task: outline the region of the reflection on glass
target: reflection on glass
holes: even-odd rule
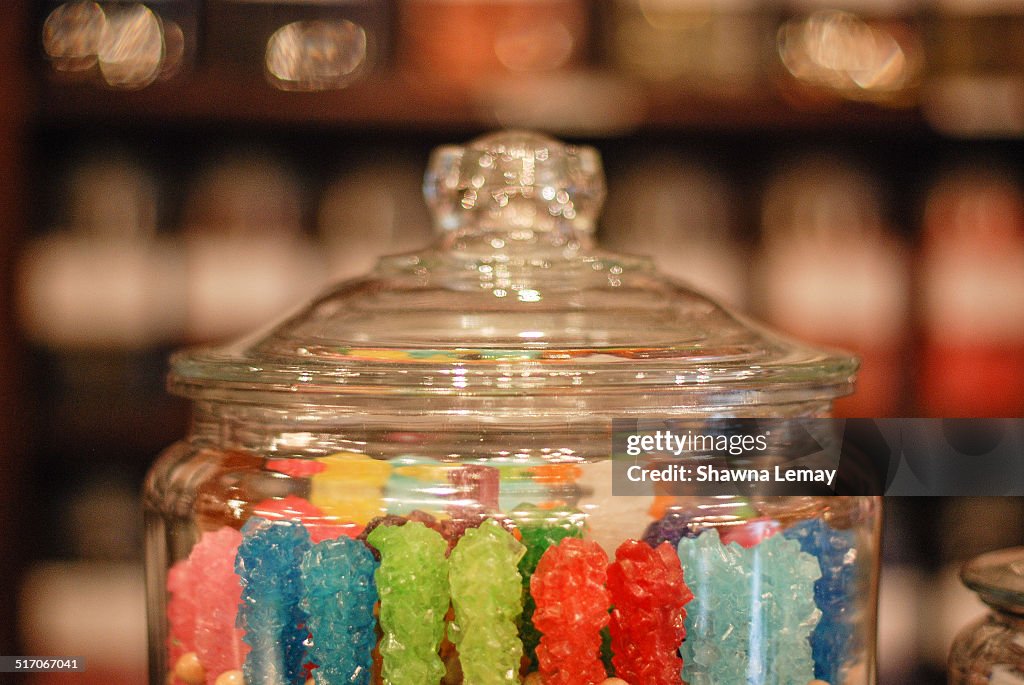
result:
[[[122,6],[111,6],[106,9],[106,21],[98,49],[98,58],[101,73],[105,82],[112,87],[131,89],[143,88],[153,82],[159,74],[164,61],[165,54],[163,30],[160,19],[147,7],[141,3]]]
[[[96,62],[96,57],[105,24],[104,12],[99,5],[93,2],[73,2],[62,4],[51,12],[44,23],[42,35],[44,51],[57,70],[64,71],[81,71],[90,69]]]
[[[274,85],[284,90],[322,90],[346,87],[357,78],[366,66],[368,50],[367,35],[364,29],[359,25],[347,20],[316,20],[292,22],[277,30],[268,40],[265,58],[266,69]]]
[[[892,31],[871,25],[856,15],[846,12],[824,9],[807,17],[791,20],[781,27],[778,34],[778,47],[780,58],[787,69],[795,78],[813,85],[829,88],[851,98],[864,98],[895,93],[912,85],[921,68],[917,50],[905,50]]]

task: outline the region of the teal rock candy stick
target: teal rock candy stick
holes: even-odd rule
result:
[[[822,575],[817,558],[800,550],[798,542],[777,534],[747,549],[736,543],[722,545],[717,529],[702,532],[696,539],[682,538],[678,545],[679,557],[694,598],[687,606],[686,635],[681,651],[684,662],[681,678],[690,685],[710,685],[722,683],[774,683],[800,685],[814,680],[814,668],[809,637],[821,615],[814,602],[814,583]]]
[[[453,550],[449,562],[449,580],[455,616],[449,635],[458,648],[465,682],[475,685],[499,685],[520,682],[518,674],[522,652],[522,644],[518,635],[517,620],[522,610],[522,582],[516,566],[526,551],[522,544],[494,520],[488,519],[477,528],[468,529]]]
[[[437,652],[445,630],[445,618],[450,602],[448,580],[447,542],[440,534],[418,522],[409,522],[402,526],[383,525],[376,528],[368,535],[367,542],[380,552],[381,563],[375,574],[380,603],[380,624],[383,634],[379,648],[383,662],[382,676],[386,685],[427,685],[439,682],[447,670]]]

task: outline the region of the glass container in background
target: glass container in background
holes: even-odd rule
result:
[[[195,402],[190,433],[162,454],[145,484],[151,684],[283,680],[371,682],[519,682],[535,671],[556,672],[572,657],[592,683],[613,672],[629,683],[643,683],[636,645],[652,645],[668,681],[873,684],[880,499],[868,497],[669,496],[649,488],[636,497],[612,496],[610,441],[613,417],[671,418],[708,431],[711,418],[823,416],[852,383],[857,361],[780,338],[659,275],[649,260],[602,251],[592,241],[605,186],[598,153],[531,133],[503,132],[435,151],[423,186],[439,237],[428,249],[381,259],[373,272],[332,287],[272,330],[230,345],[182,352],[171,361],[170,390]],[[772,440],[771,458],[785,458],[791,442]],[[686,638],[678,661],[684,606]],[[614,656],[601,657],[604,638]]]
[[[930,123],[940,132],[961,137],[1018,136],[1024,131],[1024,4],[1013,0],[932,0],[928,7],[926,40],[929,57],[929,72],[923,102],[923,112]]]
[[[264,75],[271,84],[283,90],[332,90],[346,87],[388,61],[390,49],[391,0],[206,0],[204,53],[209,64],[242,75]]]
[[[195,63],[198,34],[198,0],[150,0],[146,2],[91,2],[76,0],[63,3],[47,2],[41,32],[42,47],[54,77],[62,80],[91,82],[115,89],[136,90],[173,77],[189,69]]]
[[[984,554],[966,563],[961,572],[962,582],[980,597],[990,609],[988,614],[963,629],[957,637],[949,654],[949,685],[1013,684],[1024,681],[1024,548],[1012,548]]]
[[[158,207],[158,185],[152,174],[137,160],[125,154],[111,152],[82,159],[71,166],[64,197],[56,200],[64,207],[57,221],[60,227],[33,241],[25,250],[20,270],[20,321],[30,338],[51,349],[140,350],[177,339],[183,326],[183,276],[180,259],[173,244],[157,235]]]
[[[613,179],[608,205],[602,219],[602,243],[610,248],[629,253],[650,256],[661,271],[706,293],[726,305],[740,309],[745,308],[747,291],[747,250],[736,235],[737,219],[734,215],[735,193],[725,178],[699,162],[660,156],[653,156],[636,160],[628,166],[629,171]]]
[[[907,107],[916,104],[918,87],[925,64],[925,54],[921,35],[918,0],[902,0],[898,2],[878,2],[874,0],[841,0],[837,2],[818,0],[794,0],[786,3],[786,19],[777,33],[777,63],[781,64],[783,91],[790,101],[807,105],[824,104],[831,100],[864,101],[886,106]]]
[[[431,240],[429,215],[422,201],[422,179],[420,171],[410,159],[377,154],[374,159],[355,163],[327,187],[321,199],[318,217],[319,240],[326,250],[329,278],[336,281],[362,274],[370,270],[381,256],[395,252],[419,249]]]
[[[916,395],[923,415],[947,417],[960,416],[1019,416],[1024,409],[1024,198],[1019,182],[995,163],[953,170],[933,185],[926,202],[920,261],[921,314],[924,337]]]
[[[601,4],[605,48],[609,62],[618,70],[650,81],[671,83],[721,94],[736,91],[747,91],[766,81],[774,49],[774,11],[769,3],[758,0],[613,0]]]
[[[303,188],[297,175],[277,158],[265,153],[248,152],[228,156],[213,163],[195,179],[186,202],[183,231],[186,265],[186,337],[195,341],[208,341],[238,335],[300,304],[322,286],[327,275],[323,253],[303,230],[302,217]]]
[[[589,28],[587,4],[578,0],[536,0],[526,3],[515,0],[403,0],[399,20],[398,50],[400,67],[443,81],[471,85],[490,75],[537,75],[580,66],[586,54]]]
[[[784,330],[820,343],[853,349],[863,360],[856,394],[842,400],[837,409],[845,416],[878,417],[899,414],[904,385],[902,357],[907,344],[910,282],[904,246],[887,225],[880,185],[876,179],[849,161],[816,154],[799,160],[780,170],[767,186],[762,204],[762,239],[757,271],[759,302],[769,321]]]

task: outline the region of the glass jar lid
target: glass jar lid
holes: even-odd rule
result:
[[[966,563],[961,570],[961,577],[964,584],[979,595],[986,604],[996,608],[1024,615],[1024,546],[985,553]]]
[[[670,405],[712,408],[830,400],[851,391],[856,359],[794,342],[752,323],[655,271],[649,259],[610,253],[594,246],[593,235],[605,188],[599,155],[594,148],[568,145],[532,132],[503,131],[476,139],[464,147],[448,146],[434,150],[423,188],[440,235],[434,246],[416,253],[385,257],[369,275],[336,285],[298,313],[268,330],[228,346],[188,350],[172,358],[171,391],[190,398],[267,403],[362,404],[403,399],[419,401],[421,409],[446,411],[476,402],[538,406],[559,404],[618,412]]]

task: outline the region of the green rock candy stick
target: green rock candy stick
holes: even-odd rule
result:
[[[465,682],[474,685],[501,685],[520,682],[518,674],[522,652],[522,644],[518,634],[517,621],[522,610],[522,581],[516,566],[525,552],[524,546],[494,520],[486,520],[479,527],[467,530],[452,552],[450,559],[449,578],[455,615],[450,637],[458,648]]]
[[[445,630],[445,616],[449,607],[447,543],[441,535],[418,522],[409,522],[402,526],[379,526],[370,533],[366,540],[381,553],[381,564],[375,574],[380,601],[380,624],[383,634],[380,647],[383,663],[383,680],[389,685],[427,685],[439,682],[447,670],[437,653]]]

